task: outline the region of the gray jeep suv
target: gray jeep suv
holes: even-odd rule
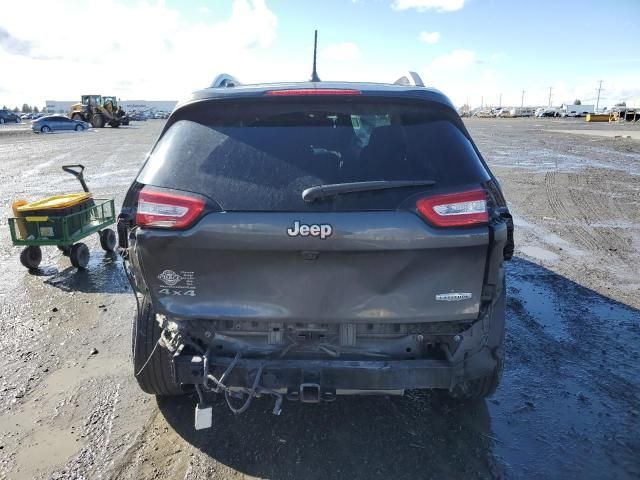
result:
[[[312,402],[335,399],[337,394],[398,394],[407,389],[445,389],[458,397],[484,397],[496,390],[502,372],[505,310],[504,262],[513,253],[513,223],[499,186],[448,98],[436,90],[415,85],[311,82],[204,89],[174,110],[127,195],[119,219],[119,237],[140,302],[133,329],[133,358],[136,377],[145,393],[173,396],[195,386],[200,396],[200,408],[206,407],[208,392],[224,392],[233,411],[243,411],[254,396],[274,395],[277,412],[283,398]]]

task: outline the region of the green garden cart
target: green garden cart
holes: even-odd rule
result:
[[[94,199],[87,186],[83,174],[85,167],[81,165],[64,165],[61,169],[75,176],[83,187],[84,192],[54,196],[30,203],[23,200],[16,201],[12,205],[14,216],[8,220],[13,245],[24,246],[20,256],[21,263],[30,270],[38,268],[42,259],[41,246],[55,246],[70,258],[71,264],[78,269],[85,269],[89,263],[90,253],[86,244],[78,241],[94,233],[99,233],[101,247],[108,252],[113,252],[116,247],[116,236],[114,231],[106,227],[115,223],[116,217],[113,199]]]

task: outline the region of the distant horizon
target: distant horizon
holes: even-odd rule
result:
[[[553,106],[579,99],[586,104],[595,104],[601,80],[600,108],[623,101],[640,106],[640,57],[634,38],[608,33],[631,31],[640,15],[640,1],[619,0],[614,4],[597,1],[564,1],[512,2],[508,0],[336,0],[292,5],[284,0],[235,0],[228,2],[201,0],[187,3],[176,0],[104,0],[100,2],[51,1],[37,0],[33,2],[5,2],[0,20],[0,65],[13,74],[4,76],[0,91],[0,106],[38,105],[45,98],[80,98],[81,93],[100,92],[121,97],[157,99],[186,97],[193,91],[208,86],[217,74],[227,72],[247,83],[308,80],[311,72],[313,29],[319,29],[318,72],[322,80],[392,82],[408,70],[418,71],[427,85],[440,89],[456,106],[488,104],[520,105],[523,91],[526,105],[547,105],[551,86]],[[114,18],[124,36],[101,35],[79,41],[76,30],[51,25],[81,25],[89,18]]]

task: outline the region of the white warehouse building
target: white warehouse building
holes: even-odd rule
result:
[[[151,100],[120,100],[120,104],[125,111],[125,112],[136,111],[140,112],[145,111],[152,111],[150,112],[160,111],[171,112],[177,104],[177,101],[165,100],[167,101]],[[46,100],[46,109],[48,113],[67,113],[73,104],[79,103],[79,99],[72,101]]]

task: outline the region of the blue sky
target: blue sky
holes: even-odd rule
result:
[[[408,69],[418,71],[427,83],[444,91],[458,106],[466,102],[497,105],[502,94],[502,105],[519,105],[523,88],[526,104],[539,105],[547,103],[550,86],[554,105],[579,98],[585,103],[594,103],[598,81],[603,80],[601,107],[622,100],[640,105],[640,49],[637,42],[640,23],[640,0],[595,1],[417,0],[318,0],[152,1],[87,0],[53,2],[25,1],[4,3],[0,23],[0,67],[19,74],[0,83],[0,104],[43,103],[45,99],[72,99],[88,91],[111,92],[128,99],[170,99],[184,97],[188,92],[206,85],[218,73],[225,70],[246,82],[306,80],[310,72],[313,28],[318,28],[320,45],[319,72],[322,79],[392,81]],[[88,18],[104,17],[107,13],[127,31],[122,41],[110,38],[82,42],[66,27],[83,23]],[[67,72],[80,69],[93,75],[70,79]],[[46,82],[31,80],[45,73],[51,80]],[[42,15],[33,16],[36,8]]]

